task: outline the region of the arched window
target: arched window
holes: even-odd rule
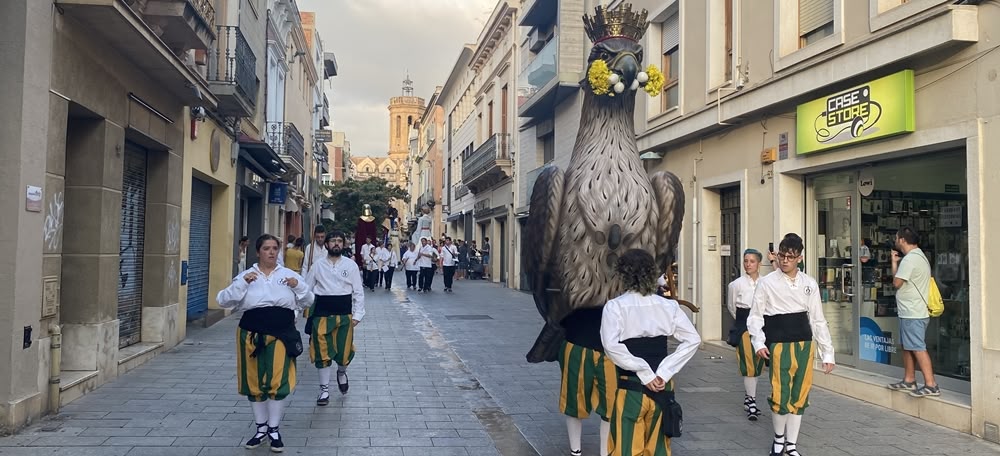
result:
[[[388,173],[386,174],[390,173],[390,168],[388,167],[385,168],[385,173]]]
[[[397,139],[401,137],[401,131],[402,133],[401,124],[401,117],[397,116],[395,124],[396,135]]]
[[[368,166],[365,167],[365,172],[368,173],[372,172],[371,171],[371,168]]]
[[[413,120],[412,116],[408,116],[408,126],[412,126],[413,124]]]

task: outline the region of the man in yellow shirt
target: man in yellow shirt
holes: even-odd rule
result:
[[[284,259],[286,267],[296,272],[297,274],[301,274],[304,257],[303,245],[305,241],[301,238],[296,238],[292,248],[288,248],[285,252]]]

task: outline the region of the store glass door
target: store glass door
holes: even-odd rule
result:
[[[856,365],[858,350],[858,325],[859,297],[857,293],[858,264],[855,246],[858,245],[858,217],[855,203],[857,199],[854,192],[820,193],[818,187],[814,204],[816,220],[813,247],[807,242],[806,262],[812,253],[816,258],[816,279],[820,288],[820,296],[839,364]]]

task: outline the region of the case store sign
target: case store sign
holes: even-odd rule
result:
[[[796,151],[801,155],[911,132],[915,131],[914,94],[914,70],[904,70],[899,72],[798,106],[796,114]]]

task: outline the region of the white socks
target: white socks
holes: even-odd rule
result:
[[[269,400],[265,402],[267,409],[267,422],[269,427],[274,428],[278,427],[282,417],[285,401],[283,400]]]
[[[337,370],[338,380],[338,384],[343,383],[341,382],[346,381],[346,371],[347,367],[345,366],[338,366]]]
[[[772,453],[778,454],[782,453],[784,449],[784,445],[787,441],[785,433],[789,415],[783,415],[776,413],[772,414],[773,419],[774,439]]]
[[[581,450],[582,427],[583,423],[581,419],[567,416],[566,419],[567,429],[571,451],[577,450]]]
[[[745,377],[743,378],[746,395],[755,398],[757,390],[757,384],[758,382],[756,377]]]
[[[791,444],[797,442],[800,429],[802,421],[802,415],[787,414],[787,428],[786,437],[785,441]]]
[[[332,375],[332,367],[318,368],[320,381],[319,382],[321,386],[328,386],[330,383]]]
[[[268,422],[268,411],[267,402],[251,402],[251,405],[254,416],[255,424],[260,424]]]
[[[610,430],[610,422],[602,420],[600,424],[600,432],[601,448],[599,454],[603,456],[606,456],[610,454],[610,451],[608,447],[608,443]]]

